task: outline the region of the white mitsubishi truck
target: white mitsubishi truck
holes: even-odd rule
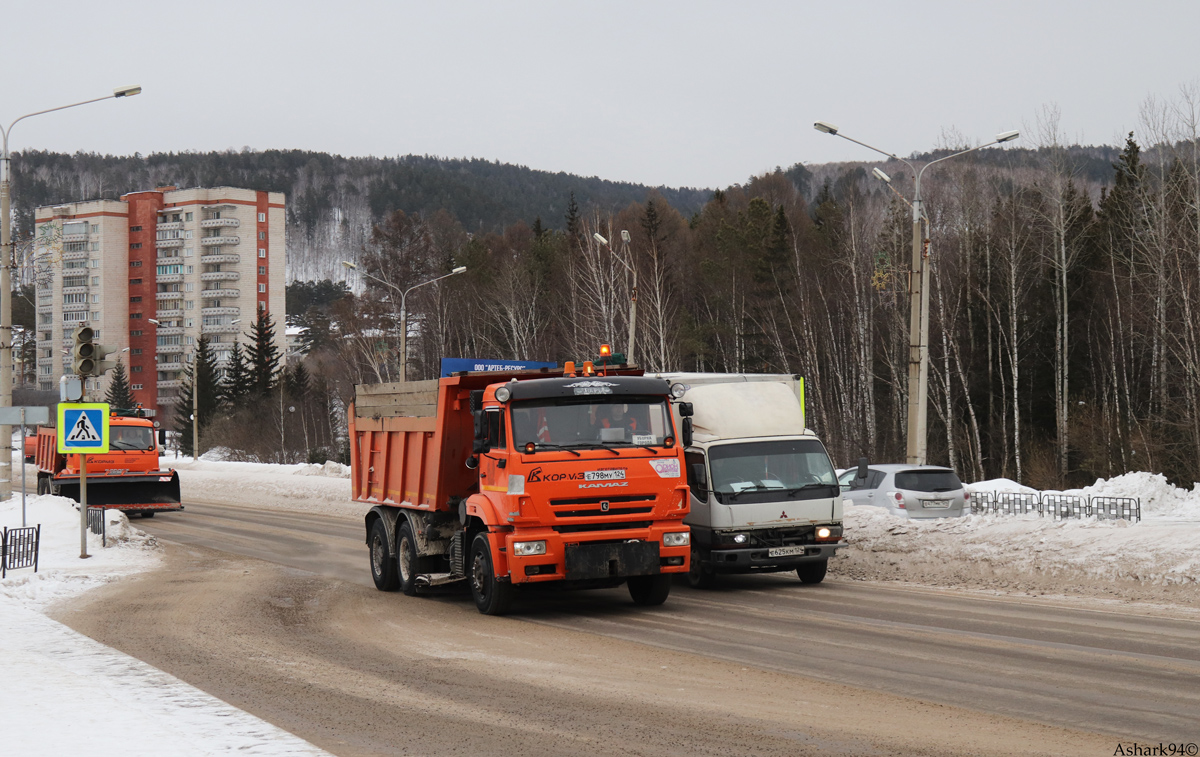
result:
[[[691,491],[691,512],[684,520],[691,528],[691,568],[687,578],[694,587],[711,588],[721,573],[781,572],[795,570],[803,583],[814,584],[824,580],[829,560],[842,545],[842,498],[833,466],[823,443],[803,425],[802,379],[793,375],[665,373],[656,375],[674,384],[676,412],[692,410],[691,418],[676,417],[677,428],[691,427],[691,442],[685,449],[686,474]]]

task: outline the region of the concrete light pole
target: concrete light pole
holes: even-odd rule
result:
[[[12,335],[12,288],[11,275],[16,262],[13,249],[11,223],[11,164],[8,141],[12,128],[20,121],[31,117],[104,100],[132,96],[141,93],[141,86],[115,88],[112,95],[92,99],[27,114],[15,119],[5,130],[1,125],[2,151],[0,158],[0,407],[12,407],[13,342]],[[0,499],[7,499],[11,494],[12,427],[7,425],[0,425]]]
[[[637,313],[637,302],[638,274],[636,266],[632,265],[632,260],[629,249],[630,235],[626,229],[621,231],[623,255],[618,255],[609,244],[608,240],[599,233],[594,233],[593,238],[612,253],[632,274],[632,284],[629,323],[628,344],[625,356],[627,364],[634,365],[635,328]]]
[[[400,381],[407,381],[406,367],[407,357],[407,321],[406,298],[408,293],[419,287],[431,284],[454,275],[462,273],[468,269],[464,266],[456,267],[448,274],[414,285],[403,291],[396,286],[375,276],[359,269],[356,264],[348,261],[342,261],[342,265],[349,269],[358,271],[362,275],[388,287],[401,294],[401,308],[400,315],[401,319],[400,334],[401,341],[400,352]]]
[[[905,164],[915,176],[914,197],[911,203],[913,223],[912,240],[912,257],[909,280],[910,310],[910,338],[908,390],[907,463],[911,465],[925,465],[927,460],[927,432],[929,341],[929,291],[930,287],[929,240],[923,232],[922,221],[928,226],[928,219],[924,214],[921,196],[921,179],[924,171],[934,164],[1019,137],[1019,131],[1009,131],[996,135],[993,141],[931,161],[918,170],[908,161],[898,156],[839,133],[837,126],[826,122],[817,121],[813,127],[820,132],[838,136]],[[876,168],[873,174],[890,185],[892,180],[882,171]]]

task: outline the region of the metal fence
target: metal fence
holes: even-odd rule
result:
[[[970,501],[971,513],[976,514],[987,514],[1018,515],[1034,513],[1057,521],[1095,517],[1100,520],[1111,520],[1122,519],[1138,523],[1141,518],[1140,499],[1116,497],[1091,497],[1050,492],[1021,493],[1003,492],[972,492]]]
[[[0,535],[0,578],[6,577],[8,570],[32,567],[37,572],[40,541],[40,523],[37,527],[15,528],[4,528]]]
[[[89,506],[87,516],[88,530],[95,534],[100,535],[102,540],[102,547],[106,547],[106,525],[105,508],[101,507],[93,507]]]

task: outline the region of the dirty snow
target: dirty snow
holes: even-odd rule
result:
[[[161,558],[154,538],[131,526],[124,513],[108,512],[108,547],[102,547],[99,535],[88,535],[88,559],[80,559],[80,518],[74,502],[58,496],[29,496],[26,504],[28,525],[42,525],[38,569],[17,569],[0,581],[0,663],[4,671],[4,684],[0,688],[0,731],[5,755],[89,754],[98,756],[247,754],[252,755],[322,755],[326,753],[307,742],[219,700],[159,670],[86,637],[45,616],[41,611],[52,603],[66,601],[88,589],[155,567]],[[0,504],[0,527],[21,527],[21,499],[19,495]]]
[[[186,457],[163,456],[159,465],[165,469],[174,468],[180,471],[181,493],[185,506],[189,500],[270,509],[277,509],[334,515],[361,516],[367,508],[350,500],[350,467],[331,461],[322,464],[306,464],[288,465],[211,460],[206,453],[199,461]]]

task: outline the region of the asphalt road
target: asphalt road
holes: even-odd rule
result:
[[[1200,618],[1183,612],[1160,611],[1148,616],[1145,608],[1095,601],[994,596],[837,579],[833,568],[829,580],[819,586],[802,586],[793,574],[729,577],[717,591],[697,591],[678,583],[664,608],[633,612],[624,589],[583,592],[542,592],[519,603],[515,616],[525,622],[628,641],[783,673],[1140,741],[1200,742]],[[167,540],[250,557],[370,587],[362,520],[265,510],[252,510],[190,500],[186,511],[135,521],[137,526]],[[473,622],[476,610],[461,590],[423,599]]]

